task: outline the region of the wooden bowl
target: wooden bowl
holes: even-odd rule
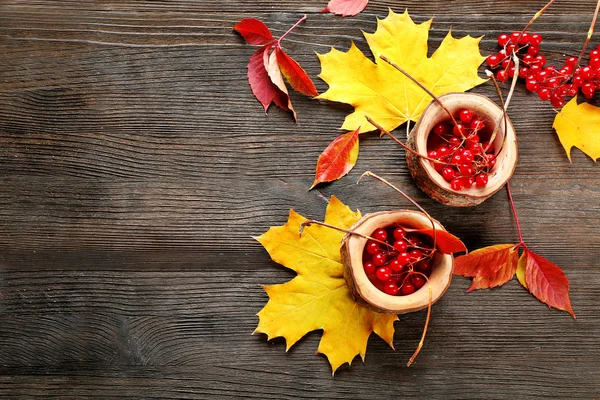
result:
[[[342,261],[344,266],[344,277],[354,298],[360,303],[378,312],[399,314],[417,311],[428,307],[429,301],[429,290],[427,284],[411,295],[403,296],[392,296],[381,291],[371,283],[364,270],[362,259],[363,250],[367,240],[356,235],[346,234],[342,241],[341,250]],[[423,213],[409,210],[388,211],[365,215],[350,230],[366,235],[371,235],[376,229],[396,224],[406,227],[419,229],[432,227],[431,222]],[[453,255],[436,252],[433,258],[432,270],[429,280],[432,287],[433,303],[439,300],[446,291],[450,284],[453,271]],[[434,220],[436,229],[445,230],[439,222]]]
[[[517,159],[517,145],[514,127],[507,115],[507,127],[505,131],[503,119],[494,142],[495,149],[501,149],[496,159],[496,164],[488,176],[488,185],[483,188],[474,187],[467,189],[453,190],[448,182],[435,170],[431,162],[408,152],[407,157],[408,167],[417,185],[428,195],[435,200],[443,204],[462,207],[478,205],[500,190],[512,176],[516,167]],[[461,109],[468,108],[485,121],[486,125],[493,130],[502,116],[502,109],[490,99],[481,95],[469,93],[451,93],[439,97],[443,104],[455,115]],[[428,154],[427,143],[430,132],[437,123],[448,120],[448,115],[437,102],[432,101],[423,113],[421,117],[410,133],[408,138],[407,145],[420,154]]]

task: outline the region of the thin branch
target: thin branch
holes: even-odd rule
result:
[[[508,182],[507,181],[506,187],[510,204],[515,220],[516,225],[518,230],[519,242],[519,244],[523,244],[524,246],[524,242],[523,238],[520,224],[516,210],[515,204],[511,193],[510,187],[510,183]]]
[[[587,36],[582,49],[578,57],[578,62],[584,56],[585,52],[586,49],[590,41],[594,31],[594,29],[600,9],[600,0],[598,0],[594,14]]]
[[[410,367],[415,360],[420,351],[423,346],[431,315],[432,304],[433,300],[432,295],[432,289],[431,285],[428,279],[429,297],[428,310],[425,324],[422,336],[417,348],[407,363],[407,367]]]
[[[299,236],[301,237],[305,228],[312,225],[318,225],[343,232],[347,234],[358,236],[365,239],[373,241],[391,248],[395,251],[398,251],[390,244],[379,240],[367,235],[362,234],[358,232],[353,231],[344,229],[339,227],[322,222],[308,219],[302,222],[300,226],[299,232]]]

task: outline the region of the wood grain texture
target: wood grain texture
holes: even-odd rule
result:
[[[411,368],[404,367],[419,340],[425,313],[400,316],[393,352],[381,339],[371,339],[365,365],[357,360],[331,377],[326,358],[314,355],[320,335],[314,332],[286,353],[284,342],[251,335],[267,296],[259,285],[284,282],[293,275],[275,264],[253,237],[284,221],[290,207],[309,217],[321,218],[331,194],[366,212],[409,207],[398,195],[372,181],[354,182],[367,168],[390,179],[408,192],[471,248],[516,241],[516,231],[504,191],[473,209],[449,209],[430,200],[413,185],[402,150],[376,135],[361,136],[361,152],[356,168],[344,179],[309,192],[317,156],[331,142],[349,109],[343,105],[319,102],[291,94],[301,121],[295,126],[290,115],[272,108],[266,116],[246,85],[246,63],[254,50],[230,29],[242,17],[259,16],[279,36],[305,12],[309,17],[283,44],[313,78],[321,70],[314,52],[348,48],[352,41],[369,53],[360,31],[372,31],[389,6],[399,11],[407,7],[417,22],[435,16],[430,42],[433,51],[450,28],[456,36],[483,36],[482,53],[494,51],[496,34],[520,29],[545,0],[371,1],[365,12],[351,19],[319,13],[326,0],[294,1],[207,0],[203,1],[4,1],[0,2],[0,397],[12,399],[47,398],[135,398],[378,399],[401,395],[406,398],[481,399],[600,398],[600,351],[598,346],[600,287],[598,228],[600,224],[600,180],[595,163],[575,149],[571,165],[551,128],[554,111],[518,87],[511,114],[519,139],[520,160],[511,185],[528,245],[563,268],[570,280],[577,321],[538,302],[514,281],[500,289],[466,294],[469,281],[458,277],[434,310],[424,350]],[[554,65],[580,50],[595,2],[559,0],[533,28],[544,35],[543,50]],[[486,84],[474,91],[495,98],[494,90]],[[314,79],[320,93],[326,89],[324,82]]]

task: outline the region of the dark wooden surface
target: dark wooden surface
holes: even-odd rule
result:
[[[371,169],[404,188],[471,248],[516,241],[516,231],[504,191],[473,209],[451,209],[434,203],[413,186],[402,151],[388,141],[365,135],[358,164],[347,178],[309,192],[317,156],[336,135],[348,108],[291,95],[301,120],[295,126],[289,115],[273,108],[266,117],[246,84],[246,63],[254,50],[230,29],[241,17],[261,17],[278,36],[306,12],[309,19],[285,41],[285,48],[303,64],[322,92],[327,86],[316,77],[320,66],[314,52],[327,52],[331,45],[345,50],[353,39],[362,50],[368,49],[359,30],[374,31],[376,16],[384,17],[389,6],[401,12],[406,6],[418,22],[435,16],[430,43],[434,49],[450,27],[456,35],[487,35],[481,46],[486,54],[496,48],[494,38],[499,32],[518,30],[545,1],[480,0],[372,1],[365,12],[347,20],[318,12],[327,0],[293,1],[29,1],[1,0],[0,5],[0,396],[8,398],[316,398],[331,399],[354,398],[600,398],[600,314],[599,226],[600,176],[596,165],[576,149],[570,165],[551,127],[554,111],[518,87],[511,115],[519,136],[520,159],[512,185],[525,236],[531,248],[563,267],[572,284],[571,296],[577,321],[538,302],[514,281],[500,289],[467,294],[468,280],[457,277],[443,300],[434,307],[425,347],[412,368],[404,366],[419,340],[425,312],[402,316],[396,326],[395,353],[376,337],[370,339],[366,361],[342,367],[333,379],[326,358],[314,355],[320,335],[312,332],[286,354],[284,342],[251,335],[267,297],[258,284],[281,283],[293,275],[274,263],[252,237],[284,221],[291,207],[310,217],[321,218],[331,193],[364,212],[406,207],[402,198],[373,182],[353,184],[363,171]],[[595,1],[560,1],[533,28],[545,36],[544,50],[555,64],[581,49]],[[489,85],[474,90],[492,96]]]

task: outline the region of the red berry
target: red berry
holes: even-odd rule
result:
[[[487,60],[488,66],[492,67],[492,68],[496,66],[500,63],[500,56],[496,54],[493,54],[489,56]]]
[[[373,263],[374,265],[379,267],[384,265],[386,262],[386,258],[385,254],[381,253],[378,253],[373,256]]]
[[[518,39],[518,44],[523,45],[525,45],[529,43],[530,41],[530,37],[529,33],[525,32],[524,31],[521,35],[519,41]]]
[[[480,141],[480,139],[478,135],[476,134],[472,134],[467,138],[467,142],[469,145],[479,143]]]
[[[557,78],[551,78],[546,81],[545,86],[550,88],[553,89],[554,89],[560,86],[560,80]]]
[[[550,99],[551,95],[550,90],[546,88],[540,88],[537,93],[538,93],[539,98],[543,101],[546,101]]]
[[[474,158],[474,157],[472,152],[468,150],[464,150],[462,153],[461,157],[461,161],[466,164],[468,163],[472,163]]]
[[[600,66],[600,57],[593,57],[595,58],[590,58],[590,62],[589,63],[590,67],[594,68],[598,68],[596,67]]]
[[[585,83],[581,88],[581,90],[583,94],[587,99],[591,99],[594,95],[595,89],[596,89],[594,84],[587,82],[589,83]]]
[[[388,282],[390,283],[386,283],[383,290],[386,294],[391,295],[395,295],[397,294],[399,290],[398,286],[394,283],[392,282]]]
[[[428,153],[428,157],[433,159],[437,159],[438,155],[436,151],[434,150],[433,150]]]
[[[446,134],[449,133],[449,128],[446,124],[440,123],[439,123],[434,126],[433,130],[435,134],[441,136]]]
[[[496,156],[493,154],[487,154],[486,157],[488,164],[488,165],[490,169],[494,166],[495,166],[496,162]],[[494,151],[492,150],[490,149],[490,151]]]
[[[463,183],[461,179],[457,178],[456,178],[451,181],[451,188],[456,191],[463,189]]]
[[[363,264],[365,272],[368,275],[373,274],[375,271],[375,267],[374,263],[370,262],[367,262]]]
[[[464,131],[465,133],[465,126],[462,124],[459,123],[453,127],[453,134],[458,137],[460,137],[464,136],[463,133]]]
[[[519,77],[523,79],[527,78],[529,75],[530,69],[526,67],[523,67],[519,69]]]
[[[530,44],[534,46],[539,46],[539,45],[542,41],[542,36],[539,34],[531,34],[530,37]]]
[[[578,75],[574,76],[572,81],[574,86],[577,87],[581,87],[584,83],[584,81],[582,77]]]
[[[527,51],[527,54],[533,56],[535,56],[539,54],[539,48],[537,46],[531,45],[530,46]]]
[[[471,188],[474,183],[474,178],[471,176],[467,177],[464,177],[462,178],[463,184],[465,188]]]
[[[511,66],[507,71],[510,78],[514,77],[515,73],[516,73],[516,69],[515,66]]]
[[[382,267],[378,269],[377,268],[376,275],[377,279],[378,279],[381,281],[387,281],[391,276],[391,269],[388,267]]]
[[[407,249],[408,245],[406,241],[403,240],[399,240],[395,242],[393,246],[397,251],[401,252],[405,252]]]
[[[502,34],[498,36],[498,44],[502,47],[504,47],[510,40],[510,39],[509,35],[505,34]]]
[[[372,234],[372,236],[373,238],[379,240],[383,242],[387,241],[388,237],[388,234],[386,230],[382,228],[378,229]]]
[[[442,158],[446,156],[450,153],[448,148],[444,146],[443,146],[439,148],[438,148],[437,152],[439,157]]]
[[[486,186],[488,182],[488,177],[486,174],[482,173],[480,174],[478,174],[475,179],[476,186],[481,188]]]
[[[469,127],[473,130],[477,131],[483,129],[484,127],[485,126],[483,121],[477,118],[476,118],[472,120]]]
[[[425,279],[420,275],[413,275],[412,278],[412,282],[415,288],[418,289],[419,289],[424,286],[425,282]]]
[[[419,260],[422,256],[422,252],[418,250],[414,249],[416,250],[412,250],[409,254],[410,259],[414,262],[415,261]]]
[[[456,165],[461,165],[462,163],[462,156],[459,154],[455,154],[452,158],[452,163]]]
[[[454,136],[449,139],[449,142],[452,146],[453,147],[459,146],[461,143],[462,142],[460,138],[455,136]]]
[[[512,60],[508,58],[504,60],[503,60],[501,64],[502,68],[506,69],[514,65]]]
[[[584,80],[589,80],[593,78],[595,74],[594,72],[595,72],[590,66],[586,66],[581,69],[581,76],[583,79]]]
[[[483,149],[480,143],[470,143],[469,146],[469,150],[474,154],[478,154],[483,152]]]
[[[526,84],[526,88],[531,92],[537,92],[539,89],[539,85],[536,80],[531,79],[527,79]]]
[[[396,227],[393,233],[393,235],[396,240],[400,240],[404,238],[406,235],[406,231],[401,227]]]
[[[415,292],[415,288],[414,285],[408,282],[407,282],[402,286],[401,291],[403,295],[409,295],[414,293]]]
[[[521,36],[521,32],[512,32],[510,36],[511,38],[511,42],[516,44],[516,42],[517,44],[520,36]]]
[[[573,68],[577,65],[578,61],[578,58],[576,57],[569,57],[565,62],[565,66],[569,66],[569,67]]]
[[[455,172],[452,168],[448,167],[447,167],[442,170],[442,175],[445,180],[449,182],[451,182],[455,177]]]
[[[565,103],[565,99],[564,96],[560,96],[559,94],[553,94],[551,97],[550,101],[553,107],[558,108],[559,108],[563,107]]]
[[[459,168],[460,174],[465,177],[469,177],[473,175],[474,173],[474,169],[472,165],[461,165]]]
[[[590,59],[598,57],[600,57],[600,50],[596,49],[592,50],[591,50],[589,54]]]
[[[530,68],[530,77],[537,77],[537,75],[542,69],[542,67],[541,66],[537,64],[533,64]]]
[[[403,266],[407,265],[410,261],[410,256],[408,253],[404,252],[402,253],[400,253],[397,258],[398,263]]]
[[[393,259],[389,264],[390,269],[395,272],[399,272],[403,269],[405,264],[402,264],[398,259]]]
[[[506,82],[509,78],[507,71],[503,70],[499,70],[496,74],[496,79],[500,82]]]
[[[377,254],[380,250],[380,247],[378,243],[374,241],[370,240],[368,240],[366,246],[365,246],[367,253],[373,255]]]
[[[430,275],[432,266],[430,262],[426,260],[424,260],[416,264],[416,270],[428,276]]]
[[[542,55],[537,55],[535,58],[535,63],[541,67],[543,67],[544,66],[546,62],[546,58]]]
[[[459,116],[461,121],[465,123],[469,123],[472,119],[473,118],[473,114],[470,110],[466,109],[464,109],[460,111]]]

